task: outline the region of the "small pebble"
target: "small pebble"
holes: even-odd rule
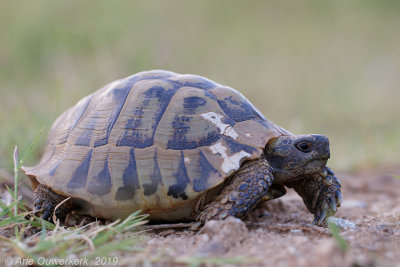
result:
[[[165,237],[170,235],[174,233],[175,231],[172,229],[164,231],[163,231],[158,234],[159,235]]]
[[[356,224],[354,222],[347,220],[339,218],[333,217],[329,217],[327,221],[333,223],[342,230],[351,230],[356,229],[358,228]]]

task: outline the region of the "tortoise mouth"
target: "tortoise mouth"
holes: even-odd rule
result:
[[[327,162],[329,160],[329,156],[327,157],[321,157],[315,158],[309,161],[311,162],[318,161],[316,162],[320,161],[323,162],[323,161]]]
[[[322,165],[326,165],[327,161],[328,161],[329,157],[317,157],[319,158],[315,158],[309,161],[309,163],[320,162],[325,164]]]
[[[314,158],[307,162],[307,163],[304,167],[304,173],[307,174],[317,174],[323,172],[329,158],[330,157],[325,156],[321,156],[321,157]]]
[[[326,164],[330,157],[330,154],[328,153],[314,158],[311,158],[308,162],[308,163],[317,162],[325,162],[325,164]]]

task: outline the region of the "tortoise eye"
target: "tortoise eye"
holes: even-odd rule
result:
[[[311,144],[307,142],[301,142],[297,144],[296,143],[296,148],[305,153],[307,153],[311,151]]]

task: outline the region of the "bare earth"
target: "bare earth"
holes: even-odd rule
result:
[[[173,265],[177,263],[202,263],[230,265],[243,264],[247,266],[400,266],[400,179],[393,177],[392,174],[399,174],[399,168],[391,168],[381,171],[363,171],[352,174],[338,173],[342,183],[344,201],[336,215],[341,237],[348,242],[348,249],[341,249],[336,238],[332,237],[331,231],[327,228],[309,225],[313,217],[306,209],[301,199],[295,192],[290,190],[287,195],[279,199],[263,203],[251,214],[248,220],[244,222],[233,218],[222,222],[214,221],[208,222],[203,230],[198,233],[194,233],[190,231],[166,230],[153,231],[144,251],[135,255],[124,255],[119,263],[154,263],[161,265]]]
[[[330,228],[310,225],[314,217],[306,209],[300,197],[290,189],[287,195],[281,198],[260,204],[245,221],[233,218],[222,221],[209,221],[200,232],[191,231],[186,228],[147,230],[143,243],[138,245],[144,249],[137,252],[120,252],[113,255],[119,258],[118,266],[146,265],[161,266],[191,265],[196,266],[201,265],[212,266],[216,265],[233,266],[239,265],[248,266],[393,266],[400,267],[400,180],[392,175],[400,175],[400,168],[389,168],[379,171],[362,171],[354,173],[337,173],[342,183],[343,203],[335,216],[335,221],[339,228],[341,237],[348,243],[347,248],[339,245],[338,237],[333,237]]]

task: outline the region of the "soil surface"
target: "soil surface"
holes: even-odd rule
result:
[[[341,180],[343,193],[343,204],[338,210],[333,221],[338,225],[340,235],[347,244],[347,248],[340,244],[337,237],[333,237],[330,228],[310,225],[314,217],[306,209],[300,197],[292,190],[288,190],[288,194],[282,198],[262,203],[252,212],[247,220],[243,221],[233,218],[223,221],[209,221],[202,230],[197,233],[188,230],[180,231],[171,229],[154,231],[150,234],[151,238],[147,242],[145,250],[140,254],[128,259],[131,263],[135,261],[143,263],[147,261],[164,265],[180,263],[202,263],[230,265],[243,264],[247,266],[400,266],[400,179],[393,176],[400,173],[400,168],[389,168],[382,171],[363,171],[355,173],[340,173],[336,176]]]
[[[118,265],[127,266],[137,265],[174,266],[178,264],[195,266],[203,264],[207,266],[221,265],[228,266],[242,265],[247,266],[393,266],[400,267],[400,180],[393,175],[400,175],[400,168],[389,168],[379,171],[361,171],[353,173],[337,173],[342,184],[343,202],[332,221],[336,224],[340,236],[333,236],[331,228],[311,225],[314,216],[307,211],[300,197],[292,189],[282,198],[262,203],[244,221],[231,217],[224,221],[210,221],[199,231],[192,231],[187,228],[168,228],[162,225],[160,229],[148,229],[142,244],[143,250],[136,252],[127,252],[117,253],[119,260]]]

